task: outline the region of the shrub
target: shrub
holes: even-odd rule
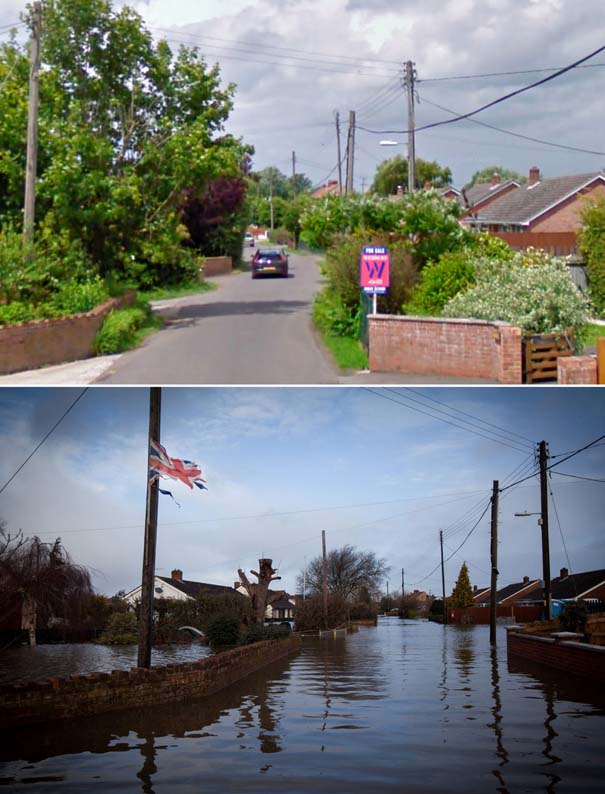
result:
[[[307,598],[298,606],[296,614],[296,631],[316,630],[322,628],[332,628],[341,624],[347,620],[349,607],[347,603],[340,595],[331,593],[328,598],[328,615],[327,626],[325,626],[323,607],[323,600],[321,595],[314,595]]]
[[[577,602],[570,602],[565,604],[563,611],[560,617],[560,625],[562,630],[567,631],[584,632],[588,615],[586,604],[582,601]]]
[[[339,298],[326,288],[316,296],[313,306],[313,319],[316,326],[321,330],[335,336],[352,337],[358,338],[360,326],[360,304],[354,312],[344,305]]]
[[[97,641],[102,644],[114,645],[129,644],[138,642],[138,628],[136,616],[131,612],[115,612],[109,619],[106,629]]]
[[[35,312],[34,307],[30,304],[19,301],[14,302],[0,306],[0,325],[4,324],[9,325],[24,322],[35,319]]]
[[[58,315],[67,315],[89,311],[108,299],[109,294],[101,278],[97,276],[84,282],[69,281],[59,287],[57,293],[53,295],[50,301]]]
[[[444,308],[444,315],[451,317],[469,317],[486,320],[508,322],[521,328],[524,332],[539,334],[574,329],[578,346],[582,344],[582,334],[588,322],[589,314],[587,301],[571,280],[564,260],[541,253],[530,251],[515,255],[510,262],[499,264],[485,259],[477,261],[477,282],[475,286],[451,299]]]
[[[148,303],[139,298],[134,306],[123,309],[113,310],[108,313],[93,343],[93,351],[99,355],[115,353],[132,348],[137,342],[137,331],[151,321],[151,311]]]
[[[583,227],[579,236],[579,247],[587,262],[588,270],[589,292],[595,311],[601,316],[605,316],[605,199],[603,198],[585,205],[582,216]]]
[[[206,634],[209,643],[213,646],[223,646],[234,645],[238,643],[240,631],[239,632],[240,624],[238,619],[234,617],[217,616],[213,618],[207,623]]]
[[[283,624],[274,624],[270,625],[254,624],[250,626],[241,639],[241,644],[249,644],[265,640],[282,639],[288,637],[292,631],[289,623]]]

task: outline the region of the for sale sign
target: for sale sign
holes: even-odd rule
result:
[[[390,256],[387,248],[379,246],[367,246],[362,249],[360,260],[360,286],[366,294],[385,294],[390,286]]]

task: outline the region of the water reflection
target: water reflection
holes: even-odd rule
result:
[[[210,794],[223,791],[352,794],[373,790],[411,794],[516,794],[520,792],[602,792],[604,697],[592,686],[514,663],[507,666],[504,638],[492,649],[487,627],[450,627],[418,622],[392,620],[343,639],[306,639],[299,655],[275,663],[208,699],[115,713],[12,732],[0,741],[0,788],[22,791],[34,786],[47,792],[138,791],[148,794]]]

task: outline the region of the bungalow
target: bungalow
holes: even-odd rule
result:
[[[569,574],[568,568],[561,568],[559,577],[551,580],[551,597],[556,600],[605,600],[605,569],[573,574]]]
[[[490,202],[476,201],[469,212],[462,217],[462,222],[474,229],[496,233],[516,232],[549,233],[577,233],[581,227],[581,213],[587,200],[605,196],[605,174],[598,172],[542,179],[539,168],[534,167],[529,171],[529,183],[495,195]]]
[[[522,582],[514,583],[502,588],[497,591],[497,606],[504,606],[520,605],[524,603],[531,604],[535,603],[537,590],[542,590],[542,580],[538,579],[534,580],[530,580],[529,576],[524,576]],[[475,597],[475,606],[489,606],[491,599],[491,595],[490,588],[487,588]],[[529,597],[532,593],[536,594],[532,599]]]
[[[200,594],[215,595],[231,594],[235,592],[232,587],[188,580],[184,580],[182,570],[174,568],[170,577],[154,576],[154,599],[183,600],[195,600]],[[134,606],[141,599],[141,584],[124,595],[124,599],[130,606]]]
[[[499,174],[495,172],[490,183],[478,183],[460,191],[459,201],[464,209],[463,223],[471,224],[474,218],[481,215],[486,207],[508,195],[522,185],[516,180],[512,179],[502,182]]]
[[[337,180],[330,180],[325,184],[320,186],[311,192],[311,196],[315,198],[321,198],[327,195],[337,195],[340,193],[339,184]]]

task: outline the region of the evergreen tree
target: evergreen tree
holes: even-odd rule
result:
[[[466,562],[464,562],[461,567],[459,575],[451,596],[448,600],[448,605],[454,608],[464,608],[473,606],[473,596]]]

